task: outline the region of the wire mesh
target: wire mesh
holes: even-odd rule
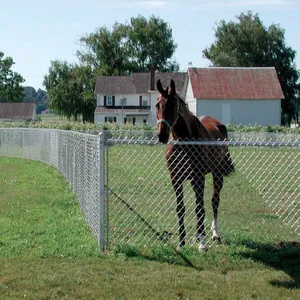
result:
[[[178,219],[176,211],[177,206],[175,192],[172,186],[165,156],[167,148],[158,142],[154,133],[146,131],[107,131],[103,133],[104,139],[103,145],[96,131],[94,135],[69,131],[37,129],[3,128],[0,132],[0,155],[37,160],[51,165],[59,170],[67,180],[77,196],[79,204],[92,231],[100,243],[101,231],[105,222],[105,236],[107,248],[123,243],[144,247],[166,244],[176,246],[178,242]],[[222,191],[218,216],[220,237],[225,244],[262,243],[299,243],[300,229],[300,141],[298,135],[259,134],[231,133],[227,142],[205,141],[181,142],[193,151],[195,156],[204,154],[199,149],[205,147],[207,153],[217,147],[228,147],[235,169],[233,173],[226,177]],[[188,179],[184,184],[185,226],[187,234],[186,241],[188,245],[194,246],[197,227],[195,195]],[[212,191],[212,175],[205,175],[204,204],[206,214],[204,222],[207,236],[212,237],[211,225],[213,218],[213,208],[211,203]],[[104,209],[101,205],[100,198],[105,195]],[[103,178],[105,182],[105,191],[100,190]],[[216,243],[207,239],[209,248]],[[106,158],[102,164],[101,154]]]
[[[263,241],[268,242],[282,242],[299,241],[300,229],[300,142],[297,136],[292,136],[287,140],[279,135],[262,135],[250,136],[246,134],[232,134],[227,142],[204,141],[182,142],[191,147],[195,156],[204,154],[198,149],[205,146],[207,152],[217,147],[228,146],[231,157],[235,166],[235,171],[226,178],[222,190],[218,217],[219,223],[219,229],[222,240],[228,243]],[[165,156],[165,147],[157,142],[156,137],[140,132],[108,132],[106,148],[107,154],[106,186],[107,190],[106,206],[109,211],[107,221],[107,229],[108,245],[113,246],[120,243],[124,243],[147,247],[163,244],[170,244],[176,246],[178,242],[178,218],[176,212],[176,199],[175,192],[172,186]],[[195,194],[190,184],[187,180],[184,185],[185,225],[188,245],[194,246],[197,228]],[[205,221],[206,236],[211,237],[213,216],[211,199],[212,195],[212,175],[205,175],[206,180],[204,193]],[[208,238],[208,246],[212,246],[215,242]]]
[[[0,130],[0,155],[35,160],[48,164],[59,170],[66,179],[77,196],[78,202],[83,212],[87,222],[93,233],[100,243],[101,225],[101,208],[100,197],[101,183],[100,172],[103,166],[100,162],[100,140],[99,136],[69,131],[46,129],[31,129],[9,128],[4,128]]]

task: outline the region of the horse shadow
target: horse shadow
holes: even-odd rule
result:
[[[285,242],[280,242],[273,244],[262,244],[244,241],[242,244],[250,250],[252,250],[242,254],[243,257],[261,263],[274,269],[280,271],[282,271],[286,274],[292,279],[289,280],[274,280],[270,281],[270,285],[291,289],[300,289],[300,242],[293,241]]]

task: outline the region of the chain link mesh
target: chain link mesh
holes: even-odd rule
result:
[[[99,200],[100,192],[100,167],[104,168],[100,164],[100,140],[98,136],[69,131],[46,129],[32,129],[4,128],[0,130],[0,155],[35,160],[48,164],[59,170],[66,179],[70,185],[72,190],[76,193],[79,204],[83,212],[87,222],[93,233],[99,242],[101,229],[100,222],[100,204]]]
[[[230,135],[228,142],[187,142],[196,155],[200,145],[219,147],[221,145],[227,145],[235,167],[235,172],[226,177],[221,195],[219,211],[219,229],[222,240],[230,244],[235,242],[267,240],[272,243],[281,242],[299,241],[300,229],[300,161],[299,140],[296,135],[286,136],[261,134],[253,135],[235,133]],[[167,243],[176,246],[178,242],[178,220],[176,212],[176,197],[172,186],[165,156],[165,147],[158,143],[152,133],[130,132],[107,132],[107,157],[106,183],[107,193],[106,206],[108,210],[107,229],[108,244],[112,246],[122,242],[146,247]],[[195,194],[188,181],[184,185],[185,223],[188,244],[194,245],[197,220],[195,214]],[[212,175],[206,175],[205,196],[205,226],[207,235],[212,236],[211,224],[213,219],[211,199],[212,195]],[[208,246],[214,245],[212,241],[208,240]]]
[[[99,242],[102,222],[105,222],[105,232],[106,248],[122,243],[146,247],[164,244],[178,245],[178,220],[176,212],[176,196],[172,186],[165,156],[165,147],[158,142],[154,133],[145,131],[108,131],[104,133],[104,148],[97,132],[87,134],[69,131],[40,129],[19,129],[5,128],[0,130],[0,155],[17,157],[36,160],[46,163],[58,169],[68,181],[77,198],[88,224]],[[227,244],[248,242],[252,243],[259,242],[282,243],[299,242],[300,230],[300,141],[298,135],[259,134],[231,133],[227,142],[196,141],[188,143],[197,156],[199,145],[213,147],[228,146],[235,168],[235,172],[226,177],[222,191],[219,212],[219,229],[222,240]],[[195,194],[188,181],[184,183],[185,225],[187,236],[186,240],[189,245],[194,245],[196,228],[195,203]],[[212,232],[210,227],[213,219],[211,202],[212,190],[212,176],[207,174],[204,195],[206,234],[211,237]],[[104,169],[105,185],[105,218],[101,220],[101,173]],[[215,243],[208,239],[208,247]],[[101,154],[106,159],[102,165]]]

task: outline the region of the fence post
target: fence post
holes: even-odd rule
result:
[[[104,137],[105,139],[104,133],[100,133],[99,136],[99,228],[99,245],[100,251],[104,251]]]

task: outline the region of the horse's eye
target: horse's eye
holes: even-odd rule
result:
[[[158,110],[159,108],[159,103],[155,103],[157,104],[155,105]]]

